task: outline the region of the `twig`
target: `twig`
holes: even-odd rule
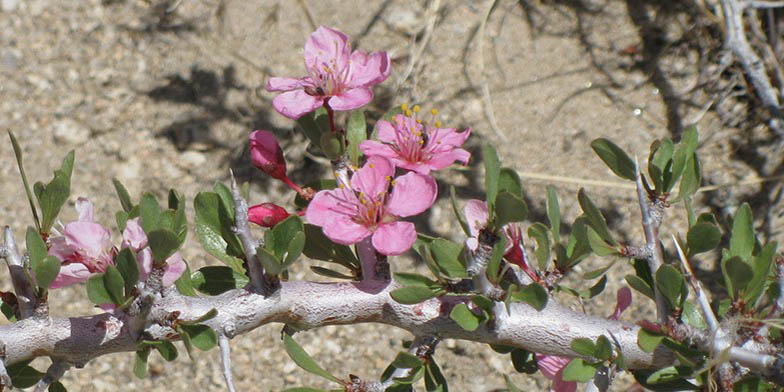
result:
[[[30,317],[35,313],[35,309],[37,302],[33,285],[28,274],[25,270],[23,258],[19,254],[15,239],[9,226],[4,227],[4,245],[0,249],[0,257],[4,258],[8,267],[15,293],[16,293],[21,318],[24,319]]]
[[[688,260],[674,234],[672,238],[679,256],[682,266],[686,276],[685,277],[689,282],[697,298],[704,319],[708,325],[709,329],[712,334],[717,330],[719,323],[710,306],[710,304],[700,283],[695,277],[692,269]]]
[[[218,337],[218,341],[221,353],[221,357],[223,369],[223,374],[226,381],[227,387],[230,392],[234,392],[235,390],[233,379],[231,364],[230,347],[230,340],[226,335],[222,334]]]
[[[784,7],[784,1],[772,1],[752,0],[747,1],[747,7],[752,8],[764,9],[777,8]]]
[[[658,231],[661,220],[661,211],[657,216],[652,209],[652,204],[648,194],[642,183],[642,176],[639,169],[638,161],[635,156],[635,170],[637,194],[642,217],[642,223],[646,240],[646,246],[650,252],[651,256],[647,258],[648,265],[651,273],[655,275],[659,268],[664,262],[661,248],[658,237]],[[667,305],[664,297],[656,285],[653,287],[657,309],[657,320],[662,324],[666,322],[668,314]]]
[[[245,252],[251,286],[258,292],[266,295],[270,294],[263,267],[258,259],[256,248],[257,244],[251,235],[248,223],[248,206],[247,202],[240,194],[233,172],[231,172],[231,188],[235,212],[235,230],[242,243]]]
[[[361,263],[362,281],[366,283],[372,281],[389,281],[390,277],[389,268],[388,264],[386,260],[386,256],[378,254],[372,243],[372,237],[368,235],[368,237],[356,244],[357,252]]]
[[[9,375],[5,365],[6,354],[5,356],[6,346],[4,342],[0,342],[0,387],[9,387],[9,389],[12,389],[12,380]]]
[[[54,359],[52,363],[47,370],[46,374],[40,379],[35,388],[35,392],[43,392],[47,390],[51,384],[59,380],[71,366],[70,364],[62,360]]]

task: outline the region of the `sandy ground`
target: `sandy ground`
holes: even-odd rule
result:
[[[670,94],[693,83],[695,60],[689,53],[652,65],[633,49],[644,41],[645,21],[654,19],[657,8],[631,2],[526,1],[334,1],[184,0],[169,14],[161,1],[113,0],[1,0],[0,21],[0,128],[13,130],[24,147],[29,178],[46,181],[69,149],[77,149],[71,200],[61,216],[65,222],[75,218],[73,200],[85,195],[95,202],[97,219],[112,228],[118,204],[109,179],[118,177],[136,198],[144,189],[162,196],[173,186],[190,198],[227,178],[229,168],[252,185],[251,202],[274,201],[291,204],[292,195],[250,167],[247,152],[248,131],[268,128],[280,136],[296,183],[328,175],[324,168],[304,156],[304,136],[292,132],[293,122],[275,113],[263,86],[269,75],[303,76],[302,45],[315,24],[331,26],[349,34],[355,45],[368,51],[387,50],[393,60],[392,76],[375,90],[377,98],[367,112],[374,119],[391,107],[407,101],[438,109],[444,125],[473,128],[468,148],[477,155],[467,168],[438,174],[442,196],[454,184],[461,199],[481,197],[481,144],[496,144],[503,162],[522,174],[533,219],[542,220],[545,183],[555,184],[567,223],[579,214],[575,193],[582,184],[605,212],[612,226],[626,242],[640,242],[639,217],[631,192],[594,155],[587,143],[598,137],[609,137],[644,161],[650,142],[665,135],[677,138],[683,126],[699,119],[703,165],[708,183],[728,183],[753,177],[753,171],[743,162],[732,158],[735,130],[722,128],[713,115],[672,99]],[[110,355],[67,374],[62,382],[71,390],[224,391],[217,350],[167,363],[153,356],[150,377],[142,381],[132,376],[133,354]],[[410,335],[381,325],[328,327],[295,336],[324,367],[336,374],[376,378]],[[281,348],[279,325],[269,325],[234,340],[232,354],[238,390],[276,391],[299,385],[330,387],[296,367]],[[477,344],[447,340],[435,354],[454,391],[492,391],[505,389],[505,373],[525,390],[545,390],[547,381],[516,373],[508,358]],[[0,142],[1,224],[10,225],[19,237],[31,219],[9,142]],[[445,197],[417,221],[422,230],[460,240]],[[92,313],[82,286],[52,292],[52,311],[60,316]],[[628,266],[621,261],[611,270],[608,290],[586,307],[592,312],[608,315]],[[749,185],[709,196],[713,204],[730,210],[759,188]],[[218,263],[202,252],[191,234],[184,255],[193,268]],[[630,321],[650,316],[650,309],[640,301],[623,318]],[[682,220],[683,209],[674,207],[664,233],[672,232]],[[420,269],[406,256],[392,262],[394,271]],[[665,39],[675,41],[687,30],[675,22],[666,30]],[[305,262],[295,268],[293,277],[312,279]],[[592,257],[584,269],[607,263]],[[630,384],[627,376],[614,385],[620,390]],[[39,359],[33,365],[44,370],[49,360]],[[650,76],[663,71],[666,85]],[[2,275],[2,289],[9,290],[7,275]],[[603,185],[589,185],[586,180],[605,181]]]

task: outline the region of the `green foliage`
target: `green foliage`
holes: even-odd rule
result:
[[[604,138],[600,138],[593,141],[591,144],[593,150],[616,175],[622,178],[634,181],[635,179],[635,164],[623,150],[612,142]]]
[[[408,286],[396,289],[390,292],[390,296],[397,302],[403,304],[416,304],[437,296],[436,292],[429,288],[420,286]]]
[[[134,205],[127,190],[121,182],[116,178],[112,178],[112,182],[122,206],[124,212],[128,213],[133,209]]]
[[[495,203],[499,190],[500,162],[496,151],[491,145],[485,145],[482,149],[482,155],[484,160],[485,174],[485,184],[486,198],[490,217],[495,216]]]
[[[659,290],[667,301],[671,309],[680,309],[682,303],[686,298],[688,293],[685,280],[681,273],[671,265],[665,264],[660,267],[656,273],[656,284]]]
[[[28,365],[32,360],[27,360],[10,365],[6,367],[7,372],[11,379],[13,387],[22,389],[34,386],[45,374]]]
[[[613,246],[617,245],[610,232],[605,219],[597,207],[590,199],[582,188],[578,192],[578,201],[589,224],[603,240],[607,242]]]
[[[588,362],[580,358],[573,358],[564,369],[562,375],[564,381],[574,381],[584,383],[590,381],[594,376],[598,367],[598,365]]]
[[[470,310],[466,304],[461,303],[456,305],[455,305],[450,313],[450,318],[456,322],[460,327],[468,331],[473,331],[477,329],[480,324],[483,320],[481,316],[474,313]]]
[[[326,132],[330,132],[330,128],[329,121],[326,110],[322,106],[320,108],[301,117],[297,121],[297,126],[309,139],[312,145],[320,146],[321,135]]]
[[[528,213],[528,209],[526,204],[521,197],[514,194],[506,190],[502,190],[498,194],[495,201],[496,215],[494,227],[500,228],[509,223],[514,222],[520,222],[526,219]]]
[[[264,248],[257,248],[257,254],[265,269],[270,274],[277,275],[285,270],[302,254],[306,241],[306,235],[304,231],[304,224],[298,215],[292,215],[282,221],[269,230],[266,230]]]
[[[350,160],[354,166],[359,166],[359,161],[362,153],[359,148],[359,144],[363,141],[367,139],[367,126],[364,111],[359,110],[351,113],[347,122],[346,132],[347,144],[348,144],[347,149]]]
[[[335,243],[325,236],[321,227],[308,224],[304,224],[304,230],[306,241],[302,253],[306,256],[312,259],[321,260],[336,263],[353,270],[359,269],[359,262],[353,251],[347,246]]]
[[[151,350],[151,346],[146,346],[136,351],[135,356],[134,368],[133,371],[137,378],[143,379],[146,378],[148,365],[148,360]]]
[[[715,224],[707,222],[698,222],[689,229],[687,236],[688,257],[715,249],[719,245],[721,238],[721,232]]]
[[[499,193],[505,191],[510,193],[518,198],[523,199],[523,188],[522,183],[519,176],[515,170],[507,167],[500,168],[499,174],[498,187]]]
[[[191,277],[192,285],[199,291],[209,295],[218,295],[232,289],[245,287],[249,282],[247,276],[239,273],[229,267],[217,266],[206,266],[193,273]]]
[[[537,283],[532,283],[522,288],[514,290],[510,287],[510,295],[511,301],[518,302],[524,302],[531,306],[538,311],[541,311],[546,306],[549,297],[546,289]]]
[[[188,335],[190,341],[193,346],[203,351],[208,351],[217,345],[217,336],[214,330],[208,326],[203,324],[188,324],[182,323],[178,326],[184,333]]]
[[[28,201],[30,206],[36,228],[39,233],[41,230],[40,221],[32,192],[30,190],[29,184],[24,167],[22,150],[14,134],[8,129],[8,134],[11,141],[17,163],[23,183]]]
[[[48,233],[59,213],[61,208],[69,198],[70,194],[71,175],[73,171],[74,157],[74,152],[72,149],[64,159],[59,169],[55,171],[53,179],[48,183],[36,182],[33,188],[41,210],[41,224],[40,231],[44,233]]]
[[[227,208],[225,199],[215,192],[200,192],[194,200],[194,207],[196,215],[195,232],[200,243],[208,253],[217,258],[239,274],[245,274],[243,265],[244,253],[239,239],[232,229],[234,225],[233,212],[233,201],[231,208]]]
[[[282,336],[285,349],[292,360],[301,368],[310,373],[340,384],[340,380],[320,367],[294,339],[288,334],[284,333]]]

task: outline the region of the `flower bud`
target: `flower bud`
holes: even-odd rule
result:
[[[270,176],[279,180],[283,180],[287,178],[286,173],[286,163],[281,149],[272,132],[264,130],[256,130],[250,134],[250,153],[252,164],[259,169]]]
[[[251,206],[248,211],[248,215],[249,221],[264,227],[272,227],[287,218],[290,214],[283,208],[273,203],[262,203],[262,204]]]

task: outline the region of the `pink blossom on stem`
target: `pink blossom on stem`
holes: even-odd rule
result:
[[[258,169],[274,178],[282,181],[295,191],[301,193],[302,189],[291,181],[286,174],[286,162],[281,149],[273,133],[266,130],[257,130],[249,133],[251,162]]]
[[[254,223],[263,227],[272,227],[289,217],[290,215],[285,209],[273,203],[262,203],[262,204],[251,206],[248,211],[249,221]]]
[[[470,157],[470,152],[460,148],[470,134],[470,128],[461,133],[457,132],[455,128],[440,128],[440,122],[434,119],[438,111],[433,110],[433,120],[428,123],[424,123],[412,115],[412,110],[406,110],[406,114],[399,114],[394,117],[392,123],[382,119],[377,123],[378,137],[379,141],[367,140],[360,143],[360,148],[366,156],[380,155],[390,159],[396,166],[423,174],[427,174],[432,170],[438,170],[446,167],[457,161],[467,163]],[[415,106],[414,114],[420,110]]]
[[[397,220],[401,218],[416,215],[426,210],[434,203],[437,193],[437,185],[432,177],[411,172],[393,179],[395,168],[387,158],[375,156],[368,159],[365,165],[354,173],[348,186],[342,185],[337,189],[319,191],[307,207],[306,218],[309,223],[322,227],[325,235],[333,241],[340,244],[349,245],[359,242],[368,236],[372,236],[372,244],[378,252],[388,255],[398,255],[409,249],[416,239],[416,231],[413,223]]]
[[[373,94],[369,87],[382,82],[390,75],[390,61],[385,51],[368,54],[359,50],[352,52],[348,37],[341,32],[322,26],[312,33],[305,44],[304,57],[308,76],[298,79],[294,78],[274,77],[269,79],[266,87],[268,91],[283,91],[273,99],[273,105],[279,113],[292,119],[297,119],[303,115],[327,104],[333,110],[344,111],[356,109],[372,101]]]
[[[553,381],[550,391],[559,392],[574,392],[577,386],[575,381],[568,382],[563,380],[563,371],[571,360],[571,358],[551,355],[547,355],[536,353],[535,356],[537,363],[539,369],[545,377]],[[625,309],[630,305],[632,300],[631,291],[628,287],[622,287],[617,292],[617,302],[613,314],[608,317],[608,319],[617,320]]]
[[[145,281],[152,270],[153,266],[153,257],[152,252],[148,245],[148,239],[146,234],[139,223],[139,218],[135,218],[127,221],[125,230],[123,232],[123,248],[130,247],[136,254],[137,262],[140,267],[140,280]],[[164,287],[172,286],[185,270],[186,265],[179,253],[175,253],[167,259],[163,268],[164,272],[162,281]]]
[[[57,257],[62,263],[59,273],[50,286],[50,288],[59,288],[86,281],[93,273],[104,272],[108,266],[114,264],[114,257],[116,253],[116,249],[110,241],[110,231],[98,224],[93,222],[93,205],[87,198],[79,198],[76,203],[76,209],[79,215],[78,220],[69,223],[64,226],[62,235],[56,235],[49,238],[49,249],[48,254]]]

